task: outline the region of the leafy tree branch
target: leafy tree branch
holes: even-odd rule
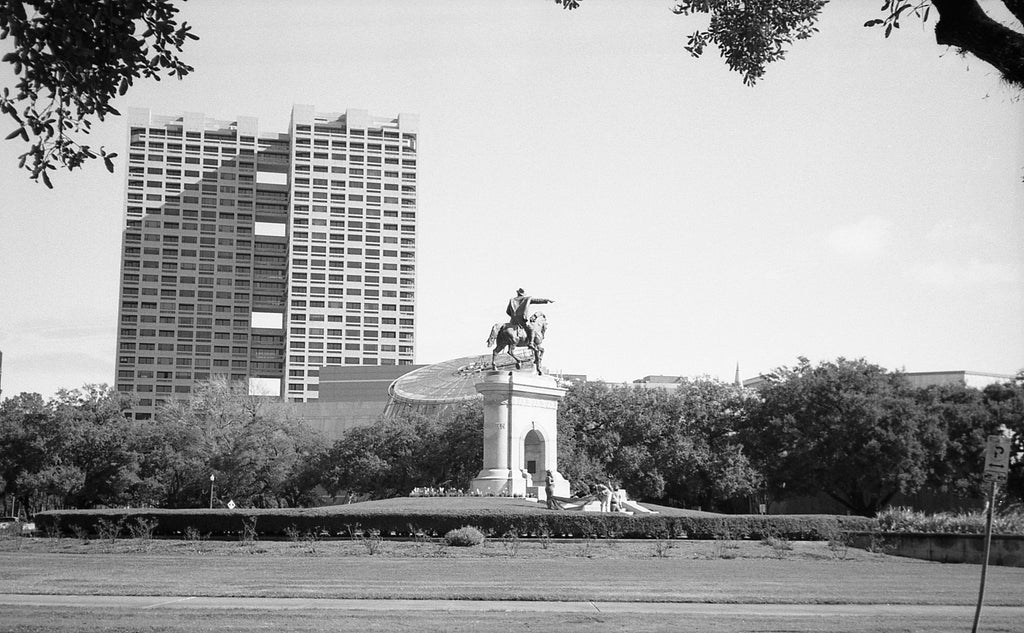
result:
[[[676,15],[687,16],[704,15],[709,17],[709,25],[690,34],[684,47],[693,57],[701,57],[709,47],[716,46],[729,69],[741,73],[744,84],[753,85],[763,77],[768,64],[782,60],[791,46],[798,40],[807,39],[817,32],[815,25],[828,0],[681,0],[672,10]],[[1024,30],[1002,24],[991,17],[977,0],[882,0],[881,17],[865,21],[865,27],[883,27],[886,39],[901,26],[901,19],[911,17],[927,22],[934,8],[939,17],[935,26],[936,44],[956,47],[961,53],[973,55],[997,69],[1006,81],[1018,87],[1024,87]],[[1024,0],[1000,0],[1009,12],[1024,25]],[[555,0],[570,11],[579,7],[581,0]]]
[[[81,136],[89,133],[93,121],[120,114],[110,103],[119,95],[124,95],[137,78],[160,79],[163,73],[180,79],[194,70],[177,56],[188,39],[197,39],[186,22],[177,23],[178,8],[168,0],[0,0],[0,40],[10,40],[14,48],[0,60],[11,65],[16,81],[12,89],[6,85],[0,95],[0,113],[17,125],[6,140],[20,139],[31,146],[19,158],[19,166],[28,170],[32,179],[53,187],[48,172],[62,166],[72,171],[87,160],[102,157],[108,170],[113,171],[112,159],[117,155],[82,143]]]

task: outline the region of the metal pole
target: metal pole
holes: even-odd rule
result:
[[[984,598],[987,570],[990,555],[991,537],[993,517],[993,509],[995,502],[996,482],[992,481],[989,493],[988,505],[986,518],[985,539],[984,553],[978,601],[972,627],[972,633],[977,633],[979,624],[982,605]]]
[[[214,497],[214,485],[215,475],[211,473],[210,479],[211,483],[210,496],[210,507],[211,511],[213,509]]]

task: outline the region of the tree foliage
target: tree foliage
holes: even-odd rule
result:
[[[321,475],[315,469],[327,445],[320,435],[292,416],[282,403],[248,395],[246,385],[219,378],[198,385],[191,400],[166,406],[155,419],[134,421],[125,415],[130,400],[105,385],[88,385],[78,390],[63,390],[48,402],[34,394],[21,394],[0,404],[0,462],[1,494],[14,498],[31,511],[43,507],[68,506],[82,508],[130,504],[160,507],[204,507],[209,501],[209,476],[214,473],[219,504],[233,498],[239,505],[260,507],[309,505],[315,501],[314,491]]]
[[[0,460],[3,494],[12,497],[30,511],[46,506],[63,505],[86,507],[127,503],[135,497],[137,480],[135,473],[140,451],[134,441],[133,423],[124,414],[129,403],[123,396],[104,385],[88,385],[78,390],[61,390],[54,399],[46,402],[37,394],[24,394],[5,400],[0,407],[0,446],[4,447]]]
[[[988,385],[983,391],[985,407],[997,427],[1004,433],[1008,433],[1011,437],[1010,468],[1005,489],[1008,503],[1024,504],[1024,372],[1020,372],[1014,380],[1005,383]]]
[[[209,475],[215,475],[215,491],[220,504],[232,500],[241,505],[256,507],[274,507],[308,501],[317,482],[308,475],[309,464],[319,459],[326,446],[324,438],[293,416],[284,404],[266,397],[249,395],[246,382],[232,382],[223,377],[216,377],[207,382],[199,384],[188,401],[172,401],[158,412],[155,423],[150,429],[147,457],[145,473],[152,486],[169,504],[190,506],[201,505],[209,488]]]
[[[570,455],[570,459],[587,464],[590,470],[566,468],[567,475],[584,478],[573,482],[585,486],[612,479],[640,498],[676,505],[715,507],[728,499],[748,494],[757,487],[758,477],[734,436],[736,425],[745,417],[752,395],[744,390],[715,381],[703,379],[681,383],[675,390],[611,387],[599,382],[571,387],[560,408],[560,425],[569,427],[572,441],[559,447],[560,465]]]
[[[859,514],[872,515],[898,494],[926,489],[951,496],[947,499],[977,499],[986,488],[981,479],[985,437],[999,432],[1012,435],[1009,481],[1000,503],[1024,503],[1024,379],[979,389],[960,386],[912,388],[902,376],[865,361],[841,359],[814,365],[801,358],[795,367],[775,370],[758,393],[709,379],[683,380],[674,391],[584,382],[569,389],[559,408],[558,465],[578,494],[588,494],[597,483],[620,483],[635,497],[672,505],[734,510],[752,494],[767,492],[774,498],[822,492]],[[214,473],[218,506],[232,499],[241,506],[272,507],[313,505],[320,485],[332,494],[346,491],[378,497],[403,496],[416,486],[466,488],[483,464],[482,411],[478,404],[435,416],[412,415],[352,429],[329,449],[322,437],[293,416],[286,403],[248,395],[246,385],[221,378],[198,385],[189,401],[173,403],[161,409],[155,419],[134,421],[125,415],[129,400],[103,384],[62,391],[46,402],[36,394],[21,394],[0,404],[0,495],[31,512],[42,508],[116,506],[205,507],[209,500],[209,476]]]
[[[0,40],[10,38],[14,49],[3,56],[2,61],[10,65],[17,80],[12,88],[5,86],[0,97],[0,112],[18,125],[6,139],[20,138],[31,146],[20,158],[20,165],[31,172],[31,178],[53,187],[48,172],[61,165],[71,170],[98,156],[96,151],[81,142],[80,135],[88,133],[93,121],[119,114],[110,102],[120,95],[124,95],[136,79],[160,79],[162,74],[181,78],[194,70],[177,56],[188,39],[197,39],[186,22],[177,23],[178,9],[171,0],[5,0],[0,3]],[[112,159],[117,155],[99,148],[108,170],[113,171]]]
[[[827,0],[680,0],[673,9],[674,14],[685,16],[703,15],[709,18],[707,27],[693,31],[684,48],[695,57],[700,57],[709,46],[716,46],[730,70],[740,73],[745,84],[753,85],[763,77],[767,64],[781,60],[797,40],[807,39],[817,31],[815,25]],[[864,27],[881,27],[887,39],[909,17],[927,22],[932,16],[933,7],[938,17],[935,26],[936,44],[954,47],[962,53],[970,53],[998,70],[1006,81],[1019,87],[1024,87],[1024,31],[1001,23],[990,17],[977,0],[881,0],[881,17],[867,20]],[[1000,0],[1018,21],[1024,23],[1024,0]],[[555,0],[566,9],[578,8],[581,0]]]
[[[483,409],[478,405],[439,415],[424,415],[416,413],[396,418],[382,418],[372,425],[350,429],[323,458],[322,479],[324,487],[332,494],[347,491],[382,498],[406,495],[416,486],[467,489],[471,479],[479,473],[483,459]]]
[[[808,38],[818,30],[813,26],[827,0],[757,0],[742,2],[731,0],[683,0],[674,8],[674,13],[685,16],[700,13],[711,15],[707,29],[694,31],[689,37],[684,49],[695,57],[700,57],[709,44],[716,45],[730,70],[740,73],[746,85],[752,85],[764,75],[766,65],[782,59],[794,41]]]
[[[928,481],[935,458],[944,454],[946,435],[937,415],[923,407],[907,381],[899,374],[894,374],[866,361],[839,359],[814,365],[802,357],[796,367],[776,369],[761,390],[761,401],[753,410],[740,435],[766,480],[768,491],[777,497],[821,491],[856,513],[873,516],[897,494],[916,492]]]
[[[918,391],[918,400],[929,415],[935,416],[943,431],[944,441],[940,451],[933,455],[928,482],[929,486],[937,491],[967,498],[981,498],[984,494],[985,487],[982,481],[981,459],[988,435],[1000,433],[1000,423],[991,413],[987,405],[985,394],[980,390],[960,385],[931,386]]]

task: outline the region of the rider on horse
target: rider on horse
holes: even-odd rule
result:
[[[516,292],[517,294],[509,300],[506,310],[506,314],[510,317],[510,324],[514,327],[522,327],[526,333],[526,339],[530,348],[534,347],[535,332],[532,323],[528,317],[528,307],[532,304],[541,304],[554,303],[554,301],[548,299],[526,296],[523,288],[519,288]]]

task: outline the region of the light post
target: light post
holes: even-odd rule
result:
[[[211,483],[210,496],[210,509],[213,509],[214,491],[214,487],[215,475],[211,473],[210,478]]]

